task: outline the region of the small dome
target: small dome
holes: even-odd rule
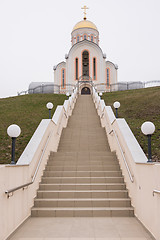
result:
[[[81,20],[83,21],[78,22],[74,27],[72,31],[77,30],[75,29],[86,28],[90,28],[94,29],[98,31],[98,30],[95,24],[90,21],[86,20]]]

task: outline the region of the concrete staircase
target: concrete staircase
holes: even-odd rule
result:
[[[32,212],[32,217],[77,217],[124,216],[133,216],[134,212],[131,206],[131,201],[128,195],[120,167],[115,154],[110,151],[105,132],[103,128],[101,127],[99,118],[96,112],[91,96],[83,95],[78,98],[73,114],[69,120],[67,128],[63,130],[59,147],[58,152],[55,153],[51,152],[47,165],[42,178],[35,202]]]

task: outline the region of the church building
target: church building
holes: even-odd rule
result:
[[[86,18],[86,9],[89,9],[85,6],[81,9],[84,9],[84,16],[83,20],[78,22],[73,28],[71,35],[71,47],[69,51],[65,56],[65,60],[59,63],[53,67],[54,73],[54,88],[58,87],[60,93],[64,93],[71,92],[71,90],[77,83],[78,85],[80,94],[90,94],[92,91],[92,86],[94,83],[98,90],[105,92],[110,90],[110,86],[117,83],[117,72],[118,66],[110,61],[106,59],[106,54],[102,50],[99,45],[99,32],[95,24]],[[36,87],[38,83],[30,83],[29,89]],[[48,89],[44,87],[46,84],[41,82],[41,86],[43,85],[44,91]]]
[[[84,16],[83,20],[77,23],[73,28],[71,35],[71,43],[72,45],[69,51],[65,56],[66,61],[64,61],[54,66],[54,83],[61,86],[61,93],[66,93],[66,85],[75,85],[78,81],[80,85],[80,91],[82,94],[91,92],[91,88],[92,82],[96,85],[100,84],[105,86],[100,88],[104,91],[109,91],[111,84],[117,83],[117,65],[109,61],[106,61],[106,56],[103,52],[99,45],[99,32],[95,24],[86,18],[86,11],[87,7],[85,6],[81,9],[84,9]]]

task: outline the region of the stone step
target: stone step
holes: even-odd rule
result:
[[[109,147],[108,144],[108,140],[107,142],[106,136],[99,137],[95,136],[93,136],[93,135],[89,137],[87,135],[87,138],[84,136],[80,138],[77,138],[77,136],[73,136],[73,134],[71,138],[68,138],[67,135],[60,140],[60,144],[72,144],[79,143],[92,145],[90,144],[96,144],[100,143],[108,147]],[[96,139],[94,138],[97,137]],[[96,133],[95,135],[97,135]]]
[[[114,160],[112,161],[117,161],[117,158],[114,156],[65,156],[65,154],[62,156],[55,156],[49,157],[49,161],[84,161],[82,162],[89,161],[109,161]]]
[[[45,170],[43,174],[44,177],[120,177],[122,176],[122,172],[120,171],[84,171],[86,172],[82,171],[47,171]]]
[[[133,217],[134,215],[134,211],[132,207],[126,207],[128,208],[122,207],[106,207],[96,208],[90,207],[92,208],[87,207],[83,208],[42,208],[34,208],[36,207],[32,208],[31,215],[33,217]]]
[[[131,202],[129,198],[128,199],[124,198],[116,198],[118,199],[112,198],[99,198],[95,199],[89,198],[84,198],[80,199],[78,198],[70,199],[66,199],[61,198],[57,199],[35,199],[35,207],[74,207],[131,207]]]
[[[71,190],[63,190],[57,191],[59,190],[42,191],[38,190],[37,194],[37,198],[128,198],[128,191],[126,190],[75,190],[77,191]]]
[[[97,122],[95,122],[92,126],[88,124],[85,124],[87,125],[81,123],[81,125],[79,126],[76,125],[76,130],[75,132],[74,126],[69,123],[68,122],[67,128],[63,129],[63,133],[62,131],[63,137],[66,136],[70,136],[70,135],[74,136],[79,135],[79,129],[82,134],[83,132],[83,135],[81,134],[83,136],[88,135],[86,136],[95,135],[95,134],[100,137],[102,136],[106,136],[105,133],[104,129],[98,124],[100,126],[97,126]],[[87,128],[87,133],[86,131]]]
[[[73,135],[71,139],[68,139],[66,135],[66,138],[62,138],[62,140],[60,140],[60,144],[73,144],[77,143],[86,144],[92,145],[93,144],[98,144],[100,143],[108,147],[108,142],[106,138],[106,136],[103,136],[99,138],[97,136],[96,140],[94,136],[87,137],[87,138],[84,136],[80,138],[77,138],[77,136],[73,137]]]
[[[39,190],[126,190],[126,185],[123,183],[118,183],[108,184],[104,183],[98,184],[95,183],[91,184],[63,184],[42,184],[42,182],[39,186]]]
[[[104,156],[102,157],[109,156],[113,156],[117,157],[116,156],[115,152],[110,152],[104,151],[98,152],[100,151],[95,151],[84,153],[85,152],[78,150],[80,151],[74,152],[70,152],[66,151],[65,154],[66,158],[68,156],[72,156],[77,157],[75,156],[87,157],[91,157],[94,156],[92,157]],[[58,152],[52,152],[51,151],[50,156],[61,156],[63,155],[64,157],[64,153]]]
[[[47,171],[84,171],[82,172],[91,171],[104,171],[102,170],[107,171],[119,171],[120,169],[118,162],[117,165],[97,166],[93,165],[87,166],[49,166],[47,165],[45,169]]]
[[[42,183],[124,183],[124,178],[122,177],[42,177]]]
[[[61,161],[53,160],[49,160],[47,164],[49,166],[92,166],[90,165],[104,166],[108,164],[109,165],[118,165],[118,162],[116,160],[100,161]]]
[[[64,152],[68,151],[68,152],[70,151],[71,152],[75,151],[76,152],[80,147],[82,151],[85,152],[91,151],[95,149],[96,148],[99,152],[107,150],[106,151],[108,150],[107,147],[103,147],[102,145],[94,146],[93,145],[89,147],[85,146],[79,146],[75,145],[77,146],[69,146],[71,147],[65,146],[60,146],[58,149],[59,152]]]
[[[92,103],[91,99],[86,102],[85,99],[80,97],[82,103],[78,98],[77,104],[68,123],[67,128],[63,129],[59,145],[58,152],[51,152],[43,175],[41,181],[33,209],[32,210],[32,216],[37,217],[90,217],[125,216],[123,217],[133,216],[134,212],[131,206],[131,201],[128,195],[120,167],[115,153],[110,150],[105,130],[101,126],[100,120]]]

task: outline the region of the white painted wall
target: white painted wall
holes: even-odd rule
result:
[[[31,209],[34,203],[34,199],[36,196],[39,185],[43,171],[47,162],[48,157],[51,151],[56,152],[58,147],[59,142],[62,131],[63,128],[67,126],[68,119],[71,114],[75,104],[77,96],[77,88],[72,95],[70,99],[65,101],[63,106],[58,106],[51,120],[43,119],[39,125],[33,136],[20,157],[16,165],[0,165],[0,240],[4,240],[14,231],[29,217],[31,213]],[[34,183],[23,190],[23,189],[18,190],[13,193],[13,196],[7,197],[6,191],[32,181],[33,176],[40,159],[42,160],[36,177]]]
[[[105,127],[106,132],[111,150],[116,152],[125,181],[127,188],[129,191],[129,195],[131,198],[133,208],[134,206],[135,215],[150,232],[154,236],[156,240],[160,240],[160,229],[159,225],[160,221],[160,194],[155,193],[153,197],[153,189],[160,190],[160,163],[147,163],[147,158],[133,134],[127,123],[124,119],[116,119],[112,110],[110,106],[103,107],[102,99],[100,101],[98,95],[94,89],[93,92],[93,100],[94,102],[103,127]],[[130,173],[133,178],[133,183],[131,180],[125,164],[124,158],[126,160]],[[116,135],[118,140],[116,140]]]
[[[54,70],[54,81],[57,85],[61,84],[61,70],[62,68],[66,68],[66,83],[69,84],[77,84],[77,80],[75,78],[75,58],[79,58],[79,65],[78,69],[79,69],[78,77],[82,76],[83,75],[82,70],[82,52],[86,49],[89,53],[89,76],[93,79],[93,59],[95,56],[97,65],[96,71],[97,73],[97,79],[92,81],[96,84],[103,84],[105,85],[97,86],[99,91],[109,91],[110,89],[106,87],[106,67],[110,68],[110,84],[118,83],[117,82],[117,70],[112,62],[108,61],[105,60],[104,55],[101,48],[99,47],[98,43],[91,42],[90,40],[82,40],[79,42],[75,42],[77,40],[74,40],[74,44],[73,45],[67,55],[66,63],[62,62],[63,63],[58,64],[56,70]],[[89,28],[82,28],[74,30],[71,34],[71,35],[73,39],[77,37],[78,35],[81,36],[84,34],[86,34],[90,36],[92,34],[98,38],[99,38],[99,33],[97,30]]]

